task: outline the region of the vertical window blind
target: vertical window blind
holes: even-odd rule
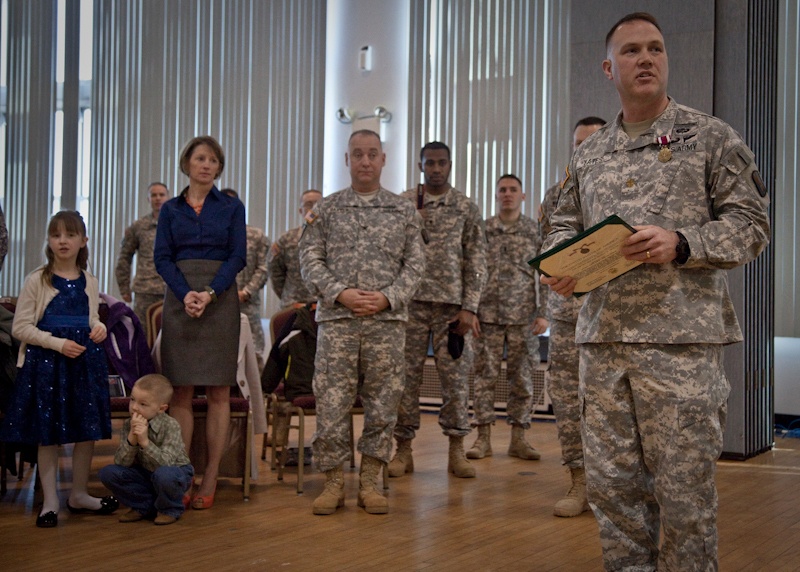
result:
[[[439,140],[450,146],[453,164],[451,184],[473,198],[486,218],[495,213],[494,189],[497,178],[504,173],[514,173],[522,180],[527,196],[525,213],[534,217],[542,193],[557,179],[568,159],[570,128],[563,121],[569,114],[568,79],[569,59],[568,25],[569,0],[530,2],[526,0],[411,0],[409,141],[408,156],[414,158],[409,164],[407,180],[414,183],[421,180],[417,164],[421,147],[428,141]]]
[[[2,274],[2,293],[18,293],[25,275],[41,263],[46,224],[53,208],[80,208],[86,216],[90,241],[90,263],[103,291],[116,292],[113,271],[124,228],[149,211],[145,188],[153,181],[164,181],[175,195],[188,183],[177,167],[178,155],[186,142],[195,135],[210,134],[220,141],[226,153],[226,169],[218,185],[237,189],[247,208],[248,223],[261,228],[273,239],[296,225],[300,191],[321,185],[325,66],[326,2],[322,0],[182,0],[159,1],[93,0],[92,61],[91,85],[81,82],[80,113],[64,114],[63,123],[77,131],[89,155],[73,168],[80,170],[79,188],[63,189],[68,200],[54,196],[53,172],[58,92],[56,77],[57,3],[48,1],[4,0],[7,83],[6,149],[3,205],[12,235],[11,249]],[[65,2],[67,13],[80,8],[78,2]],[[66,66],[65,74],[78,74],[78,66]],[[77,45],[77,38],[66,38],[66,45]],[[80,80],[69,76],[65,82]]]

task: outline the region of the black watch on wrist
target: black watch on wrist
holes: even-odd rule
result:
[[[687,240],[683,234],[676,231],[678,238],[678,242],[676,246],[676,257],[674,260],[677,264],[681,265],[685,264],[688,260],[690,256],[690,248]]]

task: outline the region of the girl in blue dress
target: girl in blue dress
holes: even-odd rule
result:
[[[0,440],[38,445],[38,468],[44,500],[35,525],[44,528],[56,527],[60,503],[57,491],[58,445],[74,443],[72,459],[73,482],[66,508],[73,513],[110,514],[119,507],[118,501],[112,496],[100,498],[89,496],[87,486],[95,440],[111,438],[111,428],[108,377],[106,358],[101,344],[106,336],[106,328],[98,318],[98,280],[86,271],[88,255],[86,228],[80,213],[62,210],[49,221],[46,251],[47,263],[27,276],[16,307],[12,333],[21,343],[18,365],[19,371],[6,418],[0,432]]]

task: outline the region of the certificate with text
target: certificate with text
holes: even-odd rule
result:
[[[532,259],[528,263],[544,275],[550,277],[573,277],[578,281],[573,295],[580,296],[634,268],[643,262],[626,260],[620,252],[623,240],[637,231],[615,214],[573,238]]]

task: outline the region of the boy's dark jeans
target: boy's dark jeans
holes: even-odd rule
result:
[[[163,466],[151,472],[138,465],[127,467],[116,465],[108,465],[100,470],[99,477],[103,483],[121,503],[146,516],[154,516],[156,512],[179,518],[184,513],[183,496],[190,487],[194,473],[192,464],[177,467]]]

